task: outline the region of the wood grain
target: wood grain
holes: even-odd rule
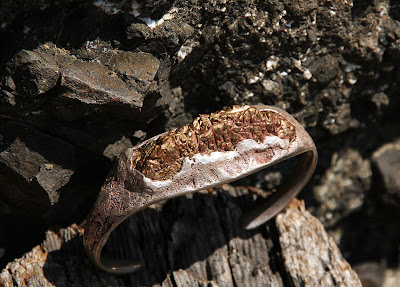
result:
[[[154,205],[126,220],[112,235],[105,252],[126,258],[131,254],[144,260],[145,264],[143,269],[132,275],[118,276],[105,273],[94,267],[87,258],[82,245],[83,227],[76,225],[48,231],[44,241],[22,257],[8,264],[0,275],[0,286],[172,286],[290,286],[362,286],[356,274],[342,256],[336,245],[326,232],[321,223],[306,210],[302,201],[294,200],[277,218],[255,230],[247,231],[239,227],[237,223],[242,211],[252,206],[259,190],[224,185],[217,191],[212,189],[189,196],[176,198],[159,205]]]

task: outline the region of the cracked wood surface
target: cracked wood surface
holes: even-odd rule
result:
[[[68,227],[48,231],[43,242],[22,257],[11,262],[0,272],[0,286],[166,286],[331,286],[361,286],[359,279],[348,263],[344,260],[333,240],[328,235],[319,221],[305,210],[304,202],[294,199],[286,210],[260,228],[250,231],[240,228],[237,222],[242,212],[253,205],[257,194],[252,189],[223,185],[220,193],[212,189],[192,195],[173,199],[159,205],[154,205],[124,222],[111,236],[110,243],[105,248],[105,252],[121,257],[127,257],[131,254],[142,259],[145,264],[143,269],[131,275],[119,276],[107,274],[95,268],[90,262],[84,252],[82,241],[83,227],[74,224]]]

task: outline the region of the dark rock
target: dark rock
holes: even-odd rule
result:
[[[112,51],[105,54],[100,58],[100,61],[127,81],[132,86],[137,88],[140,92],[144,93],[153,90],[157,87],[157,83],[155,79],[160,66],[159,60],[150,54],[146,53],[118,52]]]
[[[342,219],[343,217],[360,209],[364,202],[365,192],[370,188],[372,174],[369,161],[361,157],[360,153],[353,149],[348,149],[343,152],[333,154],[331,161],[331,165],[325,173],[319,184],[314,187],[313,191],[315,198],[319,203],[315,213],[322,222],[326,225],[332,226]]]
[[[0,148],[0,167],[1,171],[0,182],[0,197],[3,205],[8,207],[0,211],[4,215],[26,215],[28,209],[31,217],[38,218],[50,222],[76,217],[75,210],[94,194],[95,189],[88,188],[87,184],[101,183],[101,179],[90,178],[92,171],[82,170],[82,162],[96,159],[88,155],[84,156],[76,147],[58,138],[43,133],[28,125],[19,122],[2,120],[0,124],[0,133],[1,137]],[[95,168],[98,172],[103,173],[107,166],[106,161],[97,160],[105,166]],[[72,200],[77,204],[73,207],[64,204]],[[79,182],[75,180],[85,175],[89,176]],[[65,208],[70,209],[67,213]],[[80,196],[76,197],[78,191]]]
[[[78,59],[65,50],[50,44],[46,44],[32,51],[23,51],[17,54],[8,67],[9,74],[3,77],[4,88],[13,94],[25,96],[34,96],[46,93],[57,85],[57,89],[54,90],[50,101],[58,106],[56,110],[63,110],[71,105],[76,106],[77,102],[65,101],[64,98],[76,100],[86,105],[92,105],[94,110],[100,106],[108,107],[121,106],[125,111],[119,115],[138,120],[141,116],[152,117],[157,110],[167,104],[169,95],[168,88],[168,64],[161,65],[159,60],[150,54],[144,53],[135,53],[110,50],[95,61],[91,61]],[[143,108],[145,100],[155,109],[151,111]],[[159,70],[167,68],[167,72]],[[58,117],[62,117],[62,113],[58,113]],[[33,109],[29,106],[24,108]],[[145,99],[149,95],[149,99]]]
[[[166,18],[165,16],[168,12],[172,5],[171,1],[164,0],[156,1],[137,1],[133,2],[130,0],[123,0],[119,1],[96,1],[92,4],[97,7],[106,13],[111,15],[123,12],[133,15],[139,19],[150,22],[150,17],[153,19],[159,19]]]
[[[122,151],[133,146],[130,140],[124,137],[122,139],[118,141],[113,144],[108,145],[104,150],[103,155],[110,159],[117,159],[120,155]]]
[[[380,112],[389,105],[389,99],[387,95],[383,92],[378,92],[380,93],[376,93],[371,97],[371,101],[375,106],[377,111]]]
[[[179,48],[180,44],[182,44],[190,35],[194,33],[194,30],[192,26],[184,22],[180,22],[176,21],[167,21],[160,25],[156,25],[155,27],[149,27],[149,24],[135,23],[131,24],[127,29],[127,39],[133,41],[143,43],[141,46],[141,50],[148,51],[151,46],[151,50],[155,50],[160,53],[166,50],[170,52],[176,52]]]
[[[201,34],[202,38],[206,45],[209,44],[213,43],[213,42],[215,38],[219,32],[219,28],[217,26],[211,25],[212,26],[208,26],[203,29]]]
[[[331,134],[336,135],[349,129],[351,125],[351,112],[350,105],[348,104],[344,104],[340,106],[336,106],[334,115],[331,113],[327,115],[322,124]]]
[[[60,70],[53,56],[46,53],[42,50],[36,51],[31,51],[23,50],[17,54],[11,63],[8,68],[11,74],[9,82],[13,83],[12,85],[8,84],[8,87],[13,89],[18,95],[34,97],[44,93],[55,87],[60,77]]]
[[[0,90],[1,94],[0,99],[1,103],[6,104],[2,107],[9,106],[7,105],[16,106],[15,95],[10,92],[9,92],[5,90]]]
[[[384,202],[399,205],[400,203],[400,141],[395,142],[387,143],[374,152],[372,157],[372,161],[376,167],[380,177],[383,183],[384,191],[380,195],[384,201]]]
[[[170,102],[169,75],[170,65],[167,59],[160,60],[148,53],[136,53],[113,50],[102,42],[98,40],[95,44],[86,46],[87,54],[83,53],[83,48],[78,50],[78,55],[84,55],[86,59],[80,59],[73,55],[67,50],[59,48],[52,44],[45,44],[32,51],[23,51],[17,54],[8,65],[8,72],[3,75],[2,81],[1,100],[4,104],[0,106],[1,113],[9,118],[21,119],[35,127],[60,137],[67,141],[83,148],[87,148],[101,155],[106,147],[125,136],[129,139],[135,131],[131,126],[137,126],[139,130],[142,125],[157,116]],[[99,58],[88,60],[87,57],[99,55],[97,46],[105,49]],[[100,118],[109,116],[110,122],[104,123]],[[105,132],[109,127],[112,132]],[[34,101],[29,99],[35,97]]]
[[[24,192],[20,192],[18,201],[13,204],[23,205],[24,202],[36,201],[38,206],[44,206],[57,203],[59,196],[58,192],[60,188],[68,183],[76,168],[76,162],[74,161],[75,151],[73,146],[59,139],[41,133],[30,126],[11,121],[2,121],[0,128],[2,134],[0,160],[2,164],[2,169],[8,169],[21,177],[25,183],[36,189],[41,189],[42,193],[37,193],[37,198],[31,198],[32,194],[25,194],[26,198],[22,198]],[[3,197],[10,198],[8,187],[3,183],[2,193]],[[45,198],[44,194],[47,194],[47,201]]]
[[[84,46],[78,48],[78,49],[74,50],[73,54],[79,59],[84,60],[88,60],[97,59],[101,58],[104,54],[113,50],[114,49],[110,42],[99,40],[101,39],[96,39],[91,41],[87,41]]]
[[[287,0],[281,2],[285,3],[285,7],[290,14],[292,16],[296,18],[301,18],[305,15],[309,14],[314,10],[318,8],[318,1],[314,0],[294,1]]]
[[[276,97],[283,93],[283,88],[281,84],[281,83],[270,80],[263,80],[262,83],[263,89],[264,87],[265,92]]]
[[[385,266],[376,262],[366,262],[354,266],[354,269],[357,273],[362,283],[362,287],[378,287],[385,286],[387,285],[383,285],[385,275],[384,277]]]
[[[143,105],[143,95],[133,89],[129,89],[116,73],[111,72],[104,66],[98,63],[92,62],[83,62],[79,60],[69,61],[62,66],[61,86],[66,89],[60,96],[78,100],[84,104],[104,105],[113,104],[125,104],[135,109],[140,109]]]
[[[26,13],[30,11],[35,10],[43,9],[47,7],[52,3],[48,0],[35,1],[31,1],[17,0],[18,1],[10,0],[5,0],[0,2],[0,31],[6,29],[12,22],[14,18],[22,13]],[[73,1],[63,0],[59,2],[71,2]]]
[[[337,59],[331,55],[326,55],[322,57],[313,62],[313,63],[309,68],[309,69],[314,76],[321,84],[325,84],[336,78],[340,70],[339,68]]]

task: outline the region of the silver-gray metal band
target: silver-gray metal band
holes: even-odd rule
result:
[[[126,150],[121,156],[116,168],[107,179],[101,190],[98,198],[92,211],[87,220],[84,238],[84,244],[88,255],[92,262],[104,271],[116,274],[124,274],[137,271],[141,266],[140,261],[133,259],[110,259],[102,257],[102,250],[113,230],[128,217],[154,203],[171,198],[207,188],[211,188],[236,180],[290,158],[298,156],[297,164],[291,173],[271,196],[260,202],[253,208],[242,215],[241,224],[247,229],[254,229],[269,220],[282,210],[306,185],[313,173],[317,162],[317,151],[313,140],[301,125],[290,115],[285,111],[275,107],[261,105],[254,107],[261,111],[273,111],[279,113],[295,127],[295,138],[290,142],[271,138],[270,145],[263,149],[258,148],[246,150],[239,154],[229,154],[226,159],[205,164],[198,160],[195,167],[179,172],[173,179],[166,182],[150,180],[131,166],[131,157],[137,147]],[[148,140],[155,141],[160,135]]]

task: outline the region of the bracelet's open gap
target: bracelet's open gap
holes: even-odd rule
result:
[[[100,256],[101,268],[105,271],[119,275],[132,273],[140,270],[143,266],[142,262],[136,258],[131,258],[134,247],[130,245],[128,241],[130,237],[124,233],[129,233],[129,224],[127,220],[122,220],[120,224],[111,232],[109,237],[106,243],[103,247],[100,252]],[[122,251],[116,254],[116,250]],[[110,255],[114,254],[114,256]]]
[[[247,229],[252,229],[261,225],[273,217],[289,204],[292,199],[302,190],[310,178],[314,171],[317,160],[317,154],[315,150],[309,150],[297,156],[298,158],[297,163],[290,175],[289,178],[282,183],[273,194],[257,203],[252,209],[243,214],[240,220],[240,224]]]

